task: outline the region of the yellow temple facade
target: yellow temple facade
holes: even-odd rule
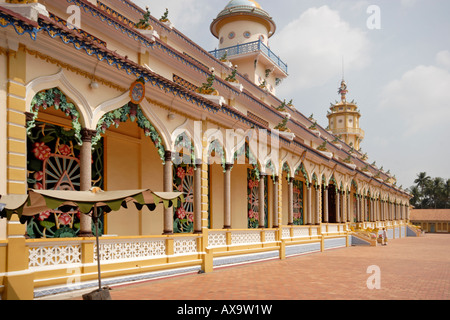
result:
[[[48,210],[29,218],[16,214],[0,220],[0,294],[3,299],[34,299],[54,294],[95,287],[97,262],[95,252],[99,249],[104,285],[198,272],[211,272],[223,266],[268,259],[286,259],[292,256],[358,244],[375,245],[379,230],[386,227],[391,238],[405,237],[415,229],[409,222],[409,194],[396,185],[396,177],[368,162],[368,156],[359,151],[364,132],[359,126],[360,108],[344,99],[330,108],[328,129],[298,111],[289,99],[277,97],[276,88],[288,74],[288,66],[267,46],[277,26],[268,13],[254,0],[231,0],[212,22],[210,31],[219,41],[218,49],[210,52],[202,48],[177,29],[170,20],[170,10],[158,18],[128,0],[78,0],[0,1],[0,195],[24,195],[31,189],[86,190],[96,187],[106,190],[147,189],[182,192],[185,200],[180,206],[145,208],[130,207],[105,214],[101,222],[100,248],[94,243],[91,216],[74,211]]]

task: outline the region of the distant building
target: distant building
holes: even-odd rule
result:
[[[420,226],[423,231],[431,233],[450,232],[450,209],[412,209],[410,213],[410,219],[411,223],[415,225]]]

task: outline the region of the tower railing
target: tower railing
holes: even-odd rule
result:
[[[287,74],[288,72],[288,68],[287,64],[282,61],[275,53],[260,40],[241,44],[234,46],[214,50],[209,52],[213,56],[218,59],[222,58],[225,54],[230,57],[237,55],[245,54],[249,53],[258,52],[258,51],[263,53],[273,62],[277,65]]]
[[[359,128],[335,128],[334,130],[333,128],[333,133],[336,134],[355,134],[364,137],[365,133],[363,129]]]

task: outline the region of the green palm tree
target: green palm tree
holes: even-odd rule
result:
[[[421,194],[420,189],[416,186],[411,186],[409,190],[410,194],[413,196],[410,201],[410,204],[416,208],[420,207],[420,202]]]
[[[445,186],[444,193],[445,199],[445,203],[444,208],[449,208],[450,206],[450,179],[447,179]]]
[[[438,208],[443,207],[442,198],[443,200],[444,192],[444,188],[445,184],[443,179],[439,177],[435,177],[437,178],[432,179],[430,183],[429,184],[429,195],[432,200],[432,204],[436,210],[437,207]]]
[[[421,190],[423,192],[425,187],[427,183],[431,178],[428,176],[427,176],[426,172],[420,172],[417,176],[417,177],[414,181]]]

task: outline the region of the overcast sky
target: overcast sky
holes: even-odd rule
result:
[[[330,103],[339,99],[337,92],[342,76],[342,59],[345,66],[345,78],[349,91],[347,99],[356,101],[362,114],[360,125],[366,134],[361,146],[364,153],[368,153],[370,163],[376,160],[376,165],[397,176],[397,186],[410,187],[419,172],[425,172],[432,177],[450,178],[450,1],[446,0],[327,0],[259,0],[260,4],[273,18],[277,26],[276,34],[270,39],[270,47],[289,67],[289,77],[276,89],[279,99],[294,100],[295,107],[306,116],[312,115],[324,129],[329,124],[326,116]],[[143,9],[147,4],[153,16],[159,18],[168,7],[169,17],[176,28],[208,51],[215,49],[219,42],[210,32],[209,25],[229,0],[135,0]]]

